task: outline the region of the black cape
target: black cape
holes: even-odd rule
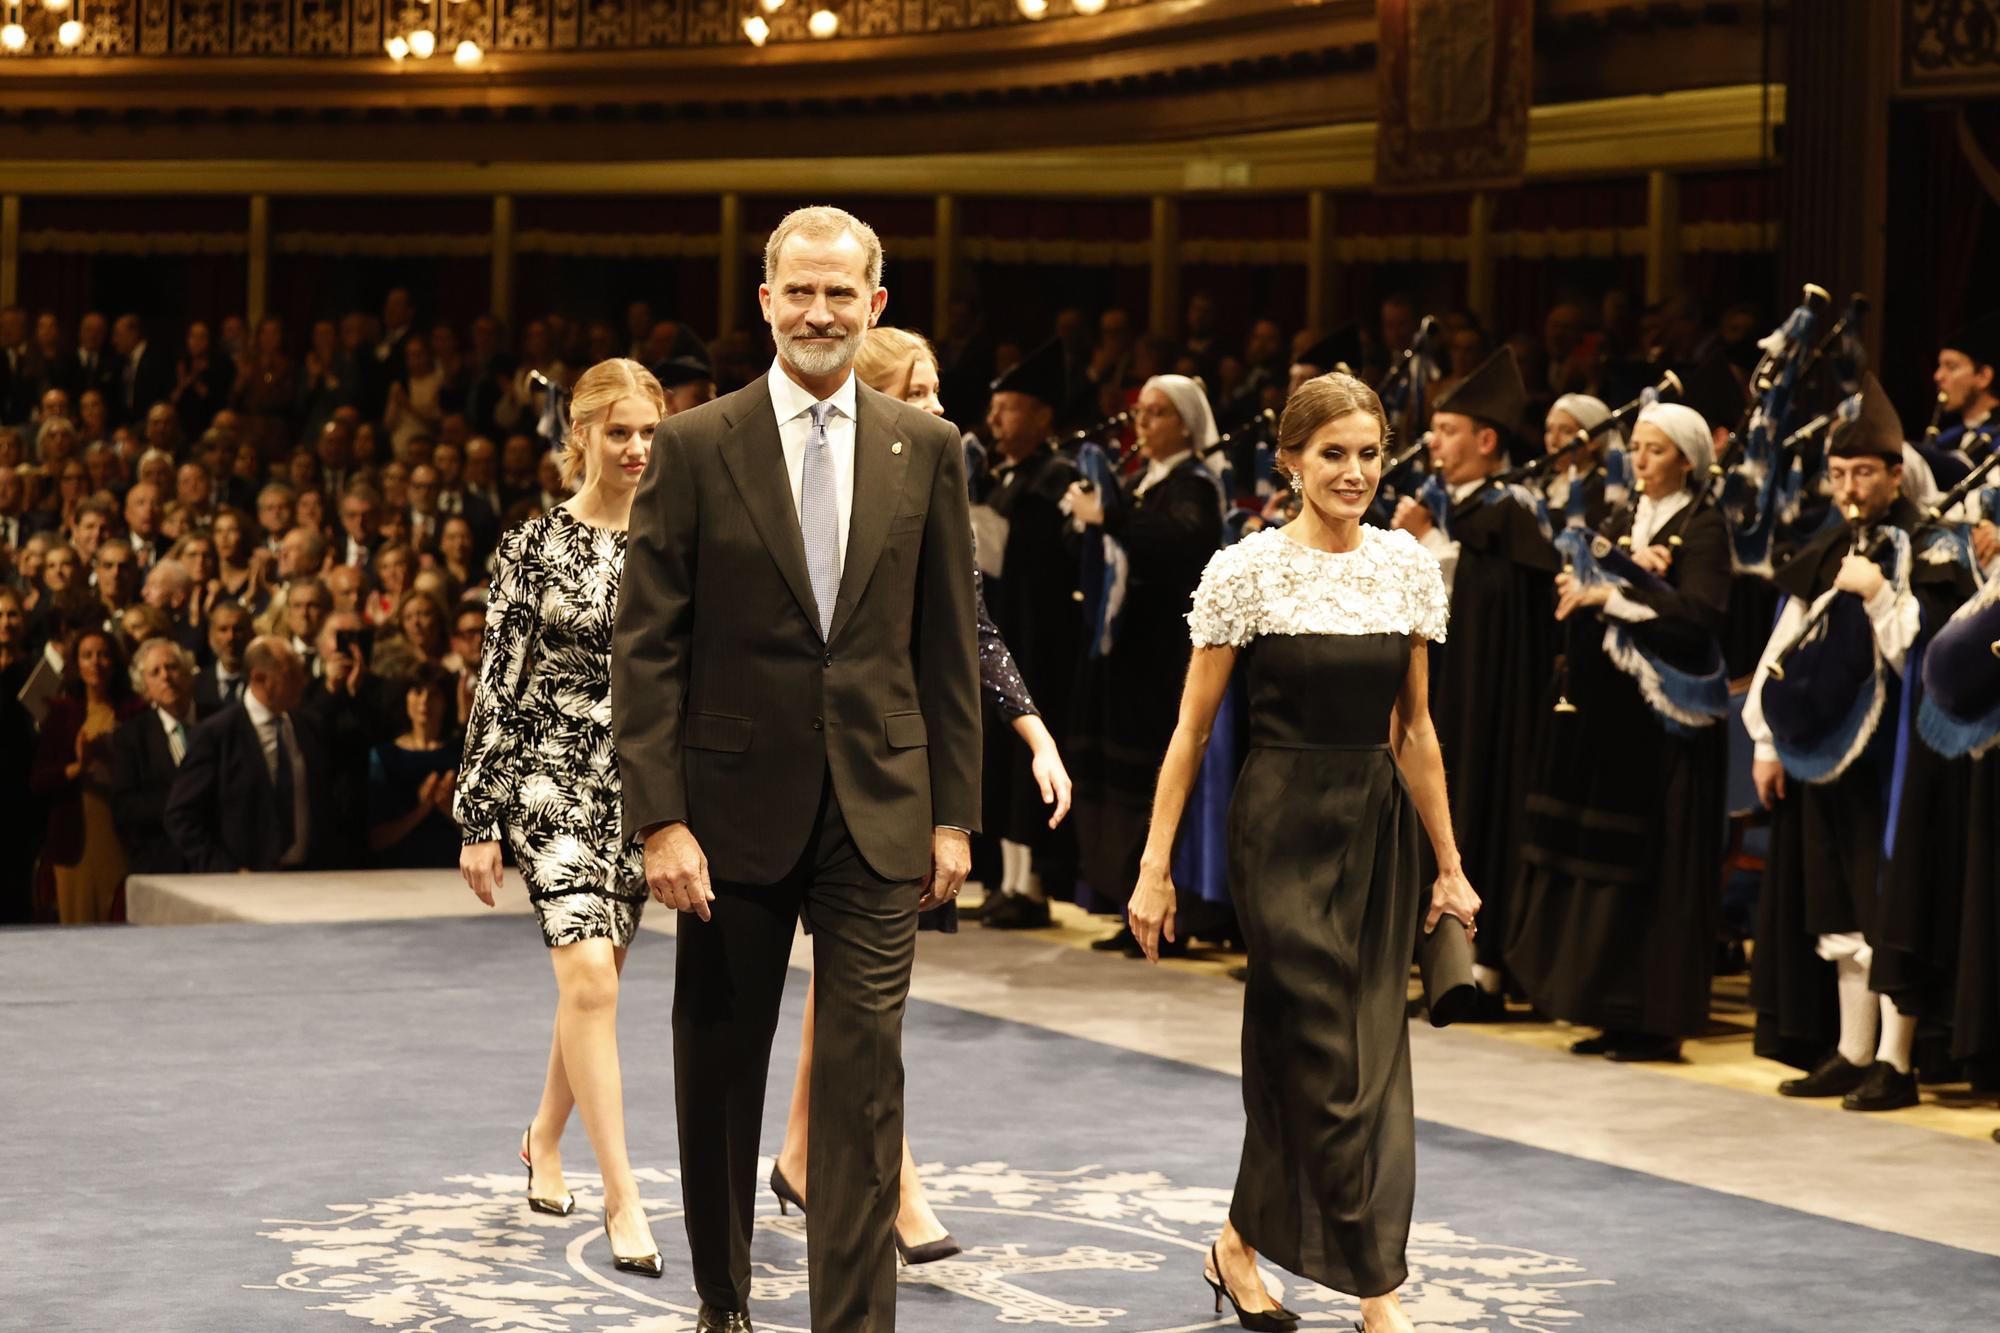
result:
[[[1726,815],[1726,732],[1719,722],[1685,734],[1670,731],[1646,703],[1636,682],[1612,663],[1603,649],[1605,620],[1584,611],[1564,633],[1566,672],[1544,692],[1533,776],[1524,806],[1522,869],[1509,909],[1506,959],[1512,974],[1541,1012],[1568,1022],[1661,1036],[1692,1037],[1706,1025],[1720,902],[1717,879]],[[1683,541],[1666,577],[1670,590],[1628,590],[1626,597],[1652,607],[1658,618],[1627,626],[1634,639],[1676,662],[1709,651],[1726,609],[1731,560],[1724,521],[1712,507],[1691,505],[1670,518],[1655,539]],[[1600,533],[1611,541],[1630,532],[1631,510],[1621,510]],[[1566,694],[1578,711],[1555,713],[1557,694]]]
[[[999,467],[987,504],[1009,523],[1000,576],[985,581],[989,611],[1052,735],[1061,738],[1068,730],[1076,664],[1084,645],[1075,539],[1059,506],[1063,494],[1080,475],[1073,464],[1045,446],[1016,464]],[[990,834],[1058,853],[1068,844],[1067,825],[1052,836],[1046,826],[1048,816],[1032,773],[1032,755],[1011,735],[1011,722],[988,709],[984,753],[984,827]]]
[[[1453,824],[1466,874],[1483,901],[1476,951],[1478,962],[1497,969],[1504,965],[1508,891],[1516,878],[1522,799],[1528,785],[1543,691],[1551,678],[1555,646],[1553,579],[1562,562],[1531,513],[1512,497],[1475,495],[1452,509],[1452,535],[1461,546],[1451,591],[1451,614],[1447,643],[1432,647],[1430,705],[1446,768]]]
[[[1859,932],[1875,947],[1883,975],[1870,981],[1910,993],[1916,985],[1893,949],[1881,949],[1886,922],[1911,908],[1891,898],[1892,874],[1884,849],[1899,713],[1905,706],[1904,692],[1918,687],[1891,672],[1885,708],[1865,751],[1835,780],[1809,784],[1787,776],[1787,795],[1772,808],[1769,852],[1759,904],[1750,996],[1756,1014],[1755,1053],[1809,1070],[1820,1062],[1837,1038],[1838,1012],[1833,966],[1817,955],[1820,935]],[[1920,556],[1930,527],[1909,500],[1897,500],[1884,521],[1913,534],[1911,585],[1922,609],[1924,627],[1918,646],[1948,618],[1969,588],[1962,566],[1934,564]],[[1829,589],[1852,542],[1843,524],[1820,533],[1774,574],[1773,582],[1782,593],[1809,603]],[[1914,742],[1920,787],[1930,753]]]
[[[1136,481],[1126,486],[1124,502],[1108,516],[1104,531],[1121,542],[1129,565],[1123,607],[1110,653],[1080,662],[1067,755],[1075,786],[1074,815],[1082,878],[1099,898],[1124,902],[1133,888],[1149,825],[1152,798],[1159,767],[1174,730],[1192,646],[1186,616],[1205,567],[1221,543],[1221,495],[1214,478],[1198,460],[1188,458],[1142,496],[1135,496]]]

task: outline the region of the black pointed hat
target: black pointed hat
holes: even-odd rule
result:
[[[1679,401],[1698,412],[1712,430],[1718,428],[1734,430],[1749,399],[1744,382],[1737,374],[1727,354],[1718,347],[1682,374],[1683,391]]]
[[[1943,348],[1961,352],[1978,365],[2000,366],[2000,311],[1995,311],[1975,320],[1955,333],[1942,344]]]
[[[1022,361],[991,382],[990,393],[1017,392],[1036,398],[1054,409],[1060,410],[1067,400],[1067,367],[1063,343],[1058,339],[1051,339],[1024,357]]]
[[[1433,406],[1434,412],[1450,412],[1472,417],[1496,428],[1502,433],[1504,443],[1519,435],[1523,424],[1528,394],[1513,349],[1504,345]]]
[[[1833,427],[1828,452],[1829,457],[1878,457],[1898,464],[1903,460],[1904,437],[1902,424],[1885,390],[1872,372],[1865,372],[1862,381],[1860,413],[1855,419],[1839,422]]]
[[[714,379],[713,372],[706,359],[692,354],[683,354],[674,356],[649,368],[663,389],[670,390],[681,385]]]
[[[1293,358],[1293,364],[1311,367],[1323,375],[1337,370],[1351,371],[1363,364],[1363,350],[1357,325],[1349,322],[1336,329]]]

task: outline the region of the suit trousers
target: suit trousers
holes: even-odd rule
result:
[[[776,885],[715,882],[709,922],[685,914],[678,928],[673,1022],[677,1112],[686,1224],[697,1290],[704,1302],[721,1309],[747,1311],[760,1138],[770,1057],[796,926],[802,913],[811,929],[816,985],[807,1182],[811,1327],[829,1333],[891,1333],[895,1326],[896,1270],[893,1227],[898,1210],[903,1129],[902,1023],[915,949],[920,883],[883,879],[870,868],[853,843],[828,776],[812,834],[795,869]]]

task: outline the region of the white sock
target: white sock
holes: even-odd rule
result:
[[[1901,1075],[1910,1073],[1912,1050],[1917,1027],[1917,1019],[1900,1011],[1888,996],[1880,996],[1879,1001],[1881,1033],[1875,1059],[1891,1064]]]
[[[1502,990],[1503,975],[1498,969],[1475,963],[1473,967],[1474,980],[1480,990],[1489,994],[1497,994]]]
[[[1006,894],[1018,894],[1023,893],[1030,865],[1030,850],[1026,845],[1002,839],[1000,845],[1003,869],[1001,891]]]
[[[1836,961],[1836,971],[1840,1021],[1840,1034],[1837,1048],[1841,1056],[1852,1064],[1866,1066],[1874,1053],[1877,1035],[1877,1022],[1880,1011],[1876,995],[1868,988],[1868,969],[1858,958],[1846,957]]]

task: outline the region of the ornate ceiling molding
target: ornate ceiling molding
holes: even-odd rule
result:
[[[0,181],[24,194],[424,195],[737,194],[793,197],[804,188],[871,194],[1076,197],[1280,193],[1369,189],[1373,181],[1375,126],[1362,122],[1295,130],[1199,138],[1172,144],[1121,144],[1040,151],[683,161],[439,163],[385,160],[331,163],[281,159],[217,161],[158,159],[113,162],[0,160]],[[1771,131],[1785,119],[1784,89],[1767,89],[1751,85],[1536,107],[1530,112],[1528,176],[1540,179],[1742,167],[1768,160]]]

